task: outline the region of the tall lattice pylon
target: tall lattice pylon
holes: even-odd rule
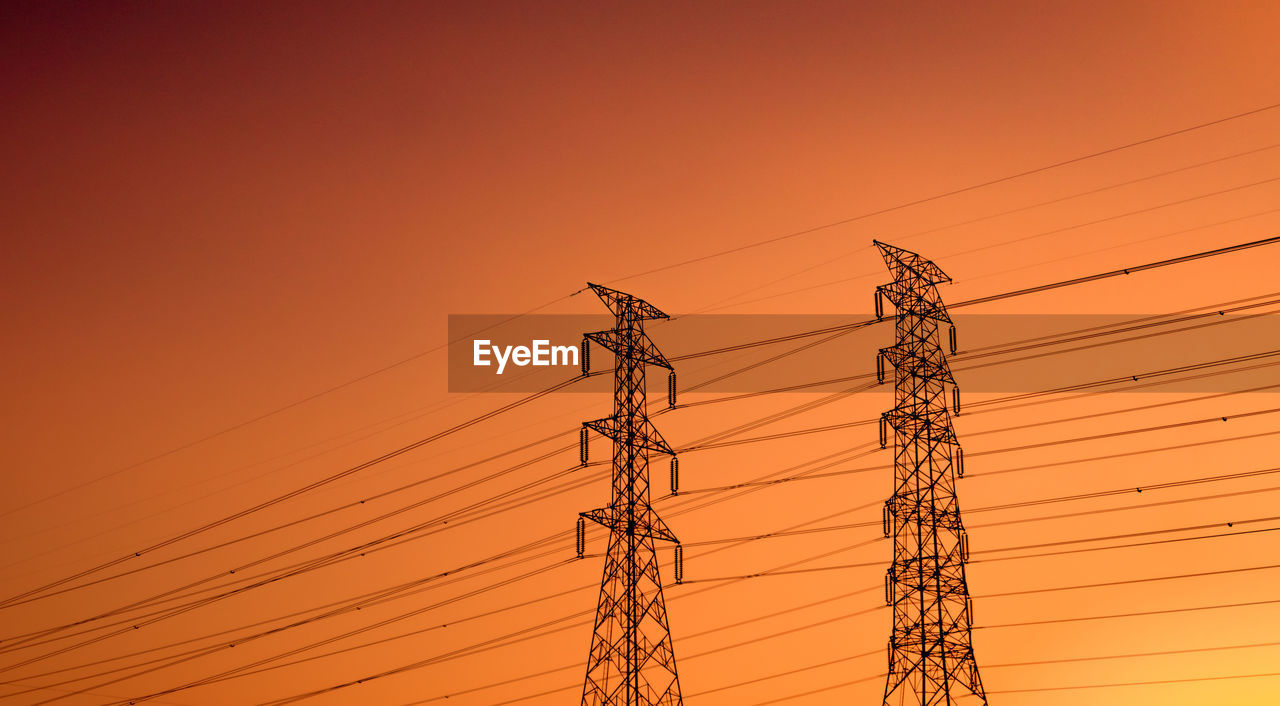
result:
[[[955,349],[955,331],[936,286],[951,281],[934,263],[917,254],[876,241],[894,281],[876,288],[876,314],[883,316],[882,296],[896,308],[896,344],[880,351],[876,367],[883,382],[886,361],[894,367],[895,407],[881,419],[881,445],[885,447],[892,427],[895,472],[893,493],[885,505],[885,534],[894,540],[894,559],[886,577],[886,601],[893,607],[893,626],[888,648],[888,671],[883,704],[890,705],[987,704],[971,641],[972,607],[965,576],[968,546],[956,494],[956,479],[963,476],[963,455],[952,426],[946,392],[950,385],[954,412],[959,414],[959,395],[940,344],[942,326],[948,329],[952,353]]]
[[[583,706],[638,706],[683,704],[655,549],[655,541],[679,542],[650,506],[649,453],[675,454],[649,421],[646,412],[645,367],[651,365],[673,368],[644,332],[643,321],[669,318],[650,304],[631,295],[594,284],[588,284],[617,318],[614,329],[585,334],[582,361],[585,374],[591,340],[615,353],[613,416],[583,423],[582,460],[587,461],[587,429],[593,430],[613,440],[612,499],[607,507],[580,514],[578,533],[578,555],[583,556],[585,540],[584,520],[591,520],[609,529],[610,535],[582,696]]]

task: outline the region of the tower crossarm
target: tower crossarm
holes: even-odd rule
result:
[[[935,355],[929,355],[920,349],[898,345],[880,348],[881,355],[892,364],[895,369],[918,377],[935,379],[951,384],[955,382],[945,358]]]
[[[675,452],[647,418],[623,419],[616,417],[608,417],[583,423],[583,426],[611,439],[616,443],[674,456]]]
[[[642,509],[638,507],[634,513],[627,508],[607,507],[581,513],[581,516],[615,532],[642,538],[647,538],[679,544],[679,540],[654,511],[647,506]]]
[[[585,338],[595,342],[614,353],[618,357],[628,358],[644,364],[656,366],[672,370],[672,366],[644,332],[636,331],[631,334],[612,329],[585,334]]]
[[[951,324],[951,319],[934,286],[917,281],[898,281],[877,287],[877,292],[890,301],[898,312],[911,314],[922,319],[930,319],[940,323]]]
[[[896,281],[905,280],[917,280],[922,284],[932,285],[951,282],[951,278],[934,263],[918,254],[874,239],[873,244],[880,250],[882,257],[888,266]]]
[[[923,414],[897,409],[884,412],[883,416],[887,423],[896,431],[901,434],[912,434],[930,442],[946,444],[958,445],[958,441],[950,421],[945,415],[936,412]]]
[[[597,284],[588,283],[588,287],[601,299],[615,316],[624,316],[633,317],[637,320],[667,319],[669,316],[647,302],[632,295]]]

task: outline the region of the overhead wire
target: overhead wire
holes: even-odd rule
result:
[[[1280,144],[1269,144],[1258,148],[1237,152],[1227,155],[1102,186],[1017,207],[894,236],[894,242],[901,242],[944,231],[1066,202],[1072,200],[1220,163],[1269,151],[1278,148]],[[703,313],[770,299],[777,295],[763,297],[746,301],[727,303],[746,294],[763,289],[825,266],[866,250],[865,246],[827,257],[818,262],[729,295],[696,310],[691,313]],[[1280,209],[1269,209],[1258,213],[1177,231],[1157,237],[1165,237],[1224,224],[1274,212]],[[978,278],[966,278],[970,281]]]
[[[270,505],[306,491],[313,488],[362,469],[368,466],[399,455],[409,451],[442,436],[464,427],[491,417],[513,407],[531,400],[553,391],[582,378],[573,378],[551,388],[547,388],[524,399],[510,404],[498,410],[486,414],[445,431],[432,436],[384,456],[356,467],[330,477],[329,479],[324,479],[302,489],[294,491],[284,496],[280,496],[262,506],[255,507],[237,514],[229,518],[224,518],[204,527],[189,532],[176,538],[172,538],[163,542],[148,548],[142,551],[149,552],[173,542],[180,540],[232,520],[249,513],[254,512],[264,506],[270,506]],[[1245,244],[1228,248],[1221,248],[1217,250],[1179,258],[1149,264],[1141,267],[1141,269],[1147,269],[1185,261],[1189,259],[1197,259],[1227,252],[1234,251],[1234,249],[1248,246],[1251,247],[1257,245],[1256,244]],[[84,571],[81,574],[70,577],[66,577],[55,582],[29,591],[10,598],[6,601],[0,601],[0,608],[10,605],[15,598],[25,598],[31,595],[65,583],[87,575]],[[85,571],[92,573],[122,562],[130,558],[141,556],[141,552],[135,552],[133,557],[122,557],[112,561],[107,564],[103,564]],[[768,339],[764,342],[752,342],[746,345],[750,346],[763,345],[781,340],[793,340],[797,336],[794,335],[772,339]],[[720,348],[716,352],[723,352],[729,348]],[[873,322],[862,322],[868,325]],[[1064,284],[1060,284],[1056,286],[1067,286]],[[831,329],[821,330],[824,332]],[[841,328],[837,326],[837,331]],[[1072,283],[1078,283],[1078,280]],[[1272,240],[1280,240],[1279,238]]]
[[[998,664],[983,664],[983,670],[988,669],[1122,659],[1189,654],[1280,646],[1280,642],[1273,642],[1155,651],[1151,652],[1088,656]],[[691,698],[811,671],[825,667],[883,654],[883,649],[843,657],[722,686],[685,697]],[[1134,686],[1244,678],[1280,676],[1280,672],[1259,674],[1186,679],[1055,687],[1044,687],[1025,689],[986,691],[988,695],[1007,693],[1029,693],[1047,691]],[[887,675],[880,674],[841,683],[833,686],[776,699],[768,703],[775,703],[882,678]]]
[[[1199,130],[1267,112],[1280,107],[1280,103],[1276,103],[1142,139],[1133,141],[1011,174],[867,212],[859,215],[726,249],[608,280],[606,284],[614,284],[729,255],[877,216],[886,214],[1041,173],[1178,136]]]
[[[836,552],[828,552],[812,557],[794,562],[790,564],[796,564],[830,555],[844,550],[836,550]],[[828,518],[826,517],[821,517],[812,519],[800,524],[802,525],[820,521]],[[843,510],[828,517],[833,517],[840,514],[843,514],[848,511]],[[710,503],[702,503],[705,504],[713,504],[718,501],[713,501]],[[589,613],[590,611],[585,612]]]
[[[811,402],[810,404],[812,404]]]
[[[403,358],[397,361],[253,417],[206,435],[85,481],[15,507],[0,511],[1,518],[81,489],[210,441],[318,399],[419,359],[467,338],[461,337]],[[522,316],[526,316],[568,299],[579,292],[573,292],[545,302],[519,314],[472,332],[469,336],[489,330]]]
[[[542,397],[579,381],[582,377],[575,377],[561,382],[436,433],[365,462],[356,465],[226,516],[204,524],[138,550],[28,591],[23,592],[0,601],[0,608],[7,607],[14,602],[98,572],[229,523],[359,472],[378,464],[398,457],[428,444]]]
[[[813,624],[796,628],[791,628],[782,632],[762,638],[756,638],[731,645],[714,649],[700,653],[697,653],[685,659],[701,656],[748,644],[764,639],[768,639],[782,635],[789,634],[820,625],[828,624],[837,620],[846,619],[855,615],[859,615],[870,611],[863,611],[853,614],[849,614],[832,619],[826,619]],[[845,568],[869,566],[877,566],[881,565],[877,562],[875,563],[852,565],[846,565],[838,567],[817,567],[813,569],[779,569],[766,572],[738,577],[729,577],[722,579],[710,579],[710,581],[735,581],[762,576],[771,575],[780,575]],[[1146,579],[1115,582],[1109,585],[1117,585],[1133,583],[1145,581],[1159,581],[1170,580],[1170,578],[1187,578],[1187,575],[1173,577],[1153,577]],[[815,603],[792,609],[785,610],[778,613],[770,614],[763,617],[775,617],[776,615],[800,609],[827,602],[835,599],[827,599]],[[1123,548],[1131,546],[1144,546],[1139,544],[1125,545],[1120,547],[1112,546],[1088,548],[1080,551],[1093,551],[1106,549]],[[1052,590],[1076,590],[1085,587],[1079,586],[1070,586],[1051,589],[1040,589],[1035,592],[1046,592]],[[1092,538],[1078,541],[1084,542],[1091,541],[1101,541],[1113,539],[1113,536]],[[857,544],[835,550],[835,552],[843,551],[860,546],[865,546],[866,542]],[[1133,614],[1125,614],[1121,616],[1105,616],[1090,618],[1088,619],[1101,619],[1115,617],[1128,617]],[[1004,559],[1016,559],[1031,558],[1031,554],[1012,557],[1004,557]],[[360,680],[346,684],[349,686],[369,680],[369,676]],[[1264,568],[1278,568],[1275,566],[1268,566],[1266,567],[1252,567],[1244,570],[1256,570]],[[746,620],[733,625],[744,624],[747,622],[754,622],[759,617]],[[856,593],[861,593],[873,590],[879,587],[873,587],[857,591]],[[1008,550],[1029,548],[1032,545],[1024,545],[1026,546],[1008,548]],[[1198,575],[1216,575],[1221,572],[1206,572]],[[1045,547],[1055,546],[1059,543],[1044,543]],[[733,626],[725,626],[725,627],[706,632],[715,632]],[[1271,531],[1280,530],[1280,527],[1276,527],[1264,531]],[[878,606],[870,610],[878,610],[883,609],[883,606]],[[1096,587],[1109,584],[1097,584],[1086,587]],[[527,700],[527,698],[503,703],[514,703],[521,700]],[[1001,627],[1009,627],[1016,626],[1016,624],[1009,624]],[[1043,556],[1051,556],[1055,553],[1044,553]],[[293,701],[280,701],[275,703],[289,703]],[[1177,530],[1169,530],[1172,531],[1185,531],[1185,527]],[[1190,539],[1202,539],[1206,537],[1187,538]],[[1161,540],[1157,543],[1163,543],[1170,540]],[[1117,535],[1120,537],[1132,536],[1130,535]],[[1280,518],[1265,518],[1271,520],[1280,519]],[[588,614],[590,611],[585,611],[582,615]],[[813,560],[812,557],[803,561]],[[1196,610],[1205,609],[1209,608],[1196,608]],[[836,598],[842,598],[846,596],[842,595]],[[561,691],[566,688],[562,688],[555,691]],[[417,668],[430,665],[421,665]],[[380,675],[378,678],[389,675]],[[545,692],[541,695],[554,692]],[[1002,550],[990,550],[993,551],[1004,551]],[[1225,535],[1215,535],[1218,536],[1227,536]],[[1181,540],[1172,540],[1173,541],[1183,541]],[[829,554],[834,552],[826,552]],[[543,674],[539,672],[539,676]]]

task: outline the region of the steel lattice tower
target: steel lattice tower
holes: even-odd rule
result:
[[[876,241],[894,281],[876,288],[876,316],[883,316],[881,297],[887,297],[896,309],[896,345],[880,350],[877,370],[883,382],[886,361],[894,367],[895,407],[881,419],[881,446],[887,446],[888,427],[893,428],[895,477],[893,494],[885,505],[885,535],[894,538],[894,559],[886,577],[886,601],[893,607],[893,626],[888,648],[888,671],[883,703],[887,705],[987,704],[971,641],[972,607],[965,576],[968,547],[956,495],[956,479],[963,476],[963,457],[952,425],[946,398],[947,385],[952,387],[954,412],[959,413],[959,395],[940,344],[940,327],[949,327],[952,353],[955,349],[954,330],[936,286],[952,280],[933,263],[917,254]]]
[[[682,700],[655,549],[655,540],[679,542],[650,506],[649,453],[675,454],[647,418],[646,410],[645,366],[673,368],[644,332],[644,320],[669,318],[662,311],[631,295],[594,284],[588,284],[617,318],[614,329],[586,334],[583,343],[583,370],[587,369],[590,340],[615,353],[613,416],[584,423],[582,457],[585,464],[587,428],[613,439],[612,500],[607,507],[580,514],[578,534],[578,556],[584,552],[583,517],[609,529],[610,535],[582,698],[583,706],[638,706],[682,704]]]

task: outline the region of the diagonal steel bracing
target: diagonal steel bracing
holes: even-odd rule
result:
[[[586,341],[593,341],[615,354],[613,415],[582,425],[613,440],[611,504],[580,515],[578,554],[583,555],[583,518],[608,528],[610,534],[582,697],[583,706],[622,706],[679,705],[682,699],[656,555],[655,540],[679,542],[650,506],[649,453],[675,454],[646,416],[645,367],[651,365],[673,368],[644,332],[643,321],[668,318],[660,310],[628,294],[594,284],[590,287],[616,316],[614,329],[584,335]]]
[[[946,391],[951,387],[954,411],[958,412],[958,394],[940,343],[940,328],[952,325],[936,286],[951,280],[935,264],[911,252],[876,241],[894,281],[877,289],[877,315],[882,313],[881,297],[888,299],[896,309],[896,344],[880,351],[882,372],[885,361],[894,367],[895,408],[882,416],[881,443],[886,446],[892,428],[895,468],[894,490],[885,507],[885,534],[894,540],[894,560],[886,576],[886,601],[893,607],[893,626],[888,648],[888,672],[884,696],[885,706],[926,706],[987,703],[971,643],[972,605],[965,578],[968,544],[957,503],[956,480],[963,472],[961,451],[952,426]]]

